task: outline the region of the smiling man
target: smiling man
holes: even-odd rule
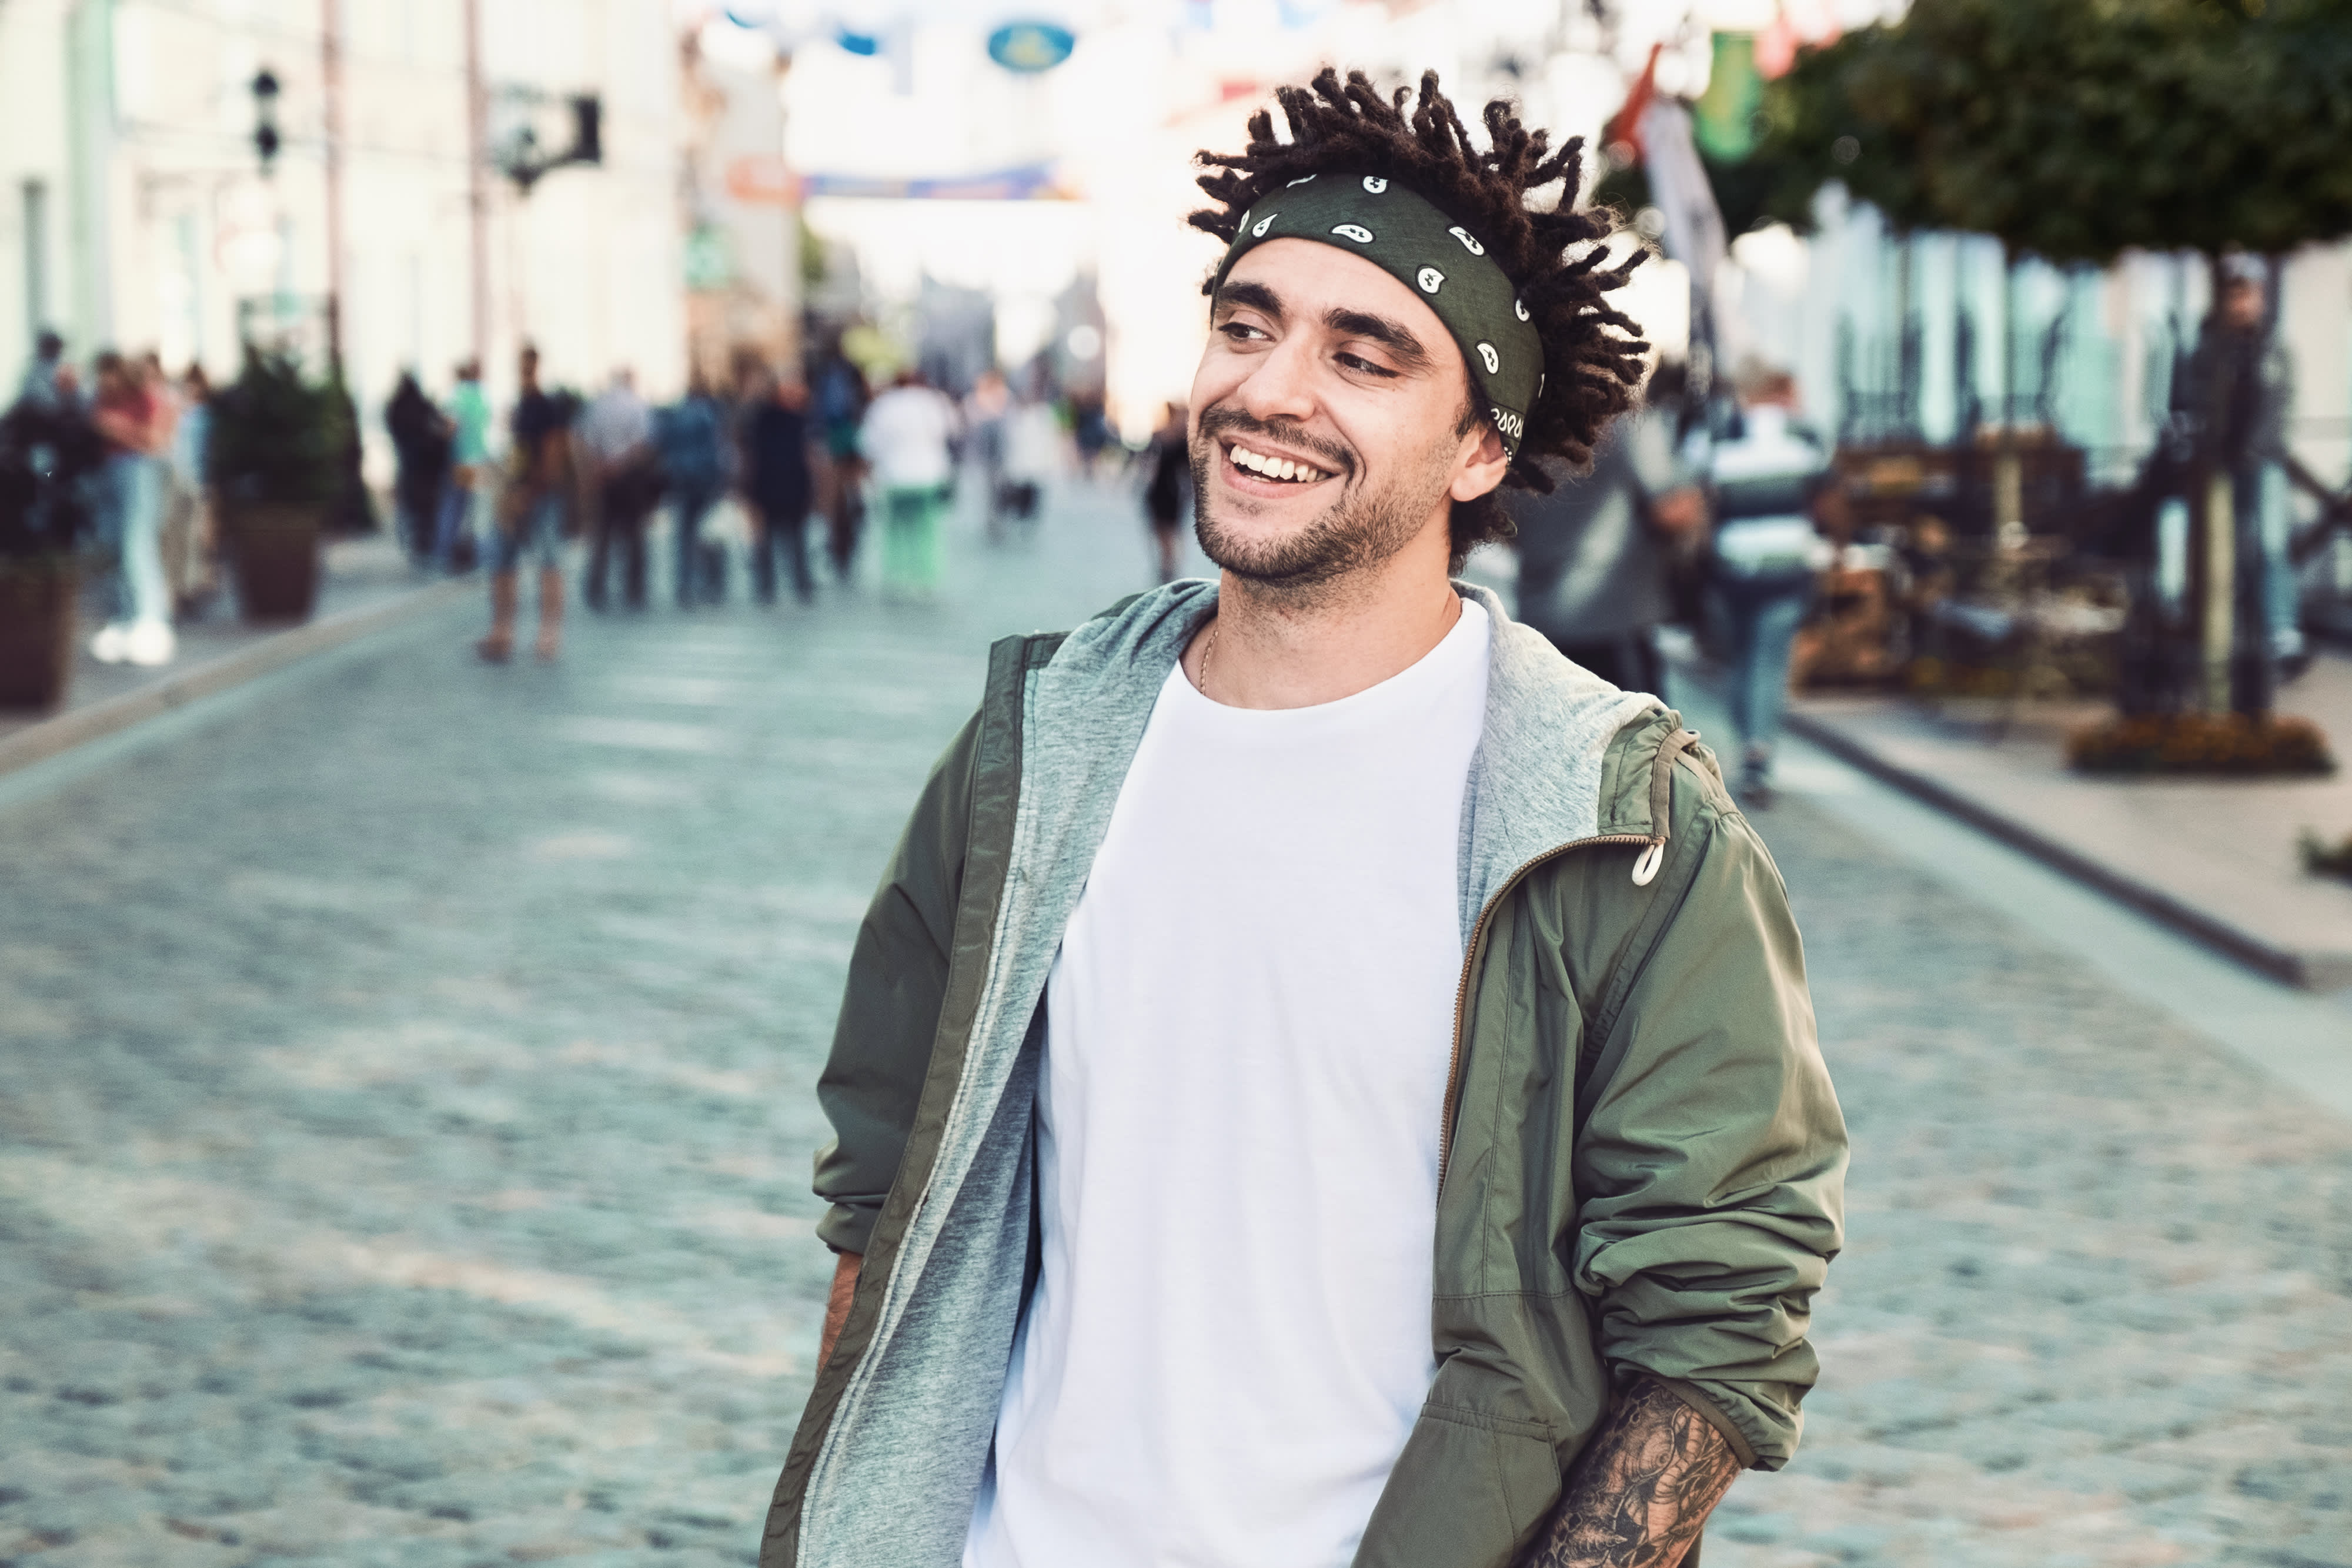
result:
[[[1244,152],[1202,158],[1213,206],[1192,220],[1228,246],[1208,285],[1212,330],[1190,400],[1198,537],[1220,580],[1169,584],[1069,632],[999,643],[982,708],[935,770],[861,930],[821,1100],[837,1134],[816,1162],[836,1271],[816,1385],[774,1494],[763,1568],[1456,1568],[1681,1563],[1740,1467],[1778,1468],[1797,1444],[1810,1301],[1839,1242],[1844,1133],[1814,1040],[1800,946],[1776,872],[1693,735],[1654,697],[1604,685],[1450,573],[1475,543],[1507,533],[1497,486],[1544,484],[1535,455],[1582,463],[1637,374],[1632,324],[1606,305],[1605,223],[1572,210],[1579,160],[1490,104],[1479,148],[1426,76],[1417,101],[1328,73],[1278,95],[1288,135],[1257,115]]]

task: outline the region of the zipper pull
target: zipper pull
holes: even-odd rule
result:
[[[1662,837],[1652,840],[1633,866],[1631,881],[1634,886],[1648,886],[1654,879],[1662,864],[1666,841]]]

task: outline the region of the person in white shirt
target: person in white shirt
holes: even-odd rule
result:
[[[902,371],[892,387],[873,400],[866,413],[859,440],[884,510],[882,576],[886,593],[927,596],[938,584],[940,566],[940,523],[953,489],[953,463],[950,446],[958,423],[954,403],[929,385],[919,371]]]
[[[1831,559],[1831,548],[1813,525],[1813,506],[1829,477],[1828,455],[1821,443],[1792,419],[1797,397],[1794,379],[1784,371],[1751,363],[1737,376],[1742,420],[1735,438],[1716,444],[1708,461],[1717,527],[1711,545],[1710,595],[1728,664],[1731,719],[1743,745],[1738,792],[1746,805],[1766,808],[1772,801],[1771,763],[1786,704],[1793,641],[1811,601],[1819,573]]]
[[[583,413],[576,434],[588,463],[597,505],[583,596],[593,611],[605,607],[608,570],[615,543],[620,548],[624,601],[629,609],[644,609],[646,602],[646,523],[661,492],[653,444],[654,428],[651,410],[635,392],[633,371],[622,367]]]
[[[834,1049],[816,1091],[836,1138],[817,1154],[818,1237],[839,1256],[813,1392],[772,1500],[761,1568],[1566,1568],[1678,1563],[1741,1466],[1776,1467],[1795,1450],[1810,1294],[1834,1250],[1843,1147],[1779,878],[1678,715],[1580,669],[1457,571],[1472,548],[1509,533],[1496,489],[1545,484],[1539,455],[1580,465],[1629,398],[1643,344],[1610,303],[1609,222],[1575,211],[1580,161],[1492,102],[1482,152],[1428,74],[1416,104],[1328,70],[1254,120],[1246,152],[1203,156],[1202,227],[1224,242],[1186,423],[1198,541],[1220,576],[1160,585],[1064,633],[1008,637],[992,649],[982,706],[931,775],[857,935]]]

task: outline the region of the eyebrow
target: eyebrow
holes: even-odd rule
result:
[[[1260,283],[1243,281],[1223,284],[1217,291],[1214,303],[1217,309],[1242,308],[1256,309],[1280,321],[1286,314],[1280,297],[1269,287]]]
[[[1336,307],[1325,312],[1322,323],[1334,333],[1369,339],[1388,350],[1400,362],[1400,368],[1411,371],[1426,371],[1434,361],[1421,341],[1402,322],[1371,312]],[[1287,318],[1280,295],[1264,284],[1249,281],[1227,283],[1218,289],[1214,301],[1219,311],[1238,308],[1256,309],[1280,322]]]
[[[1401,363],[1401,368],[1410,371],[1425,370],[1432,364],[1430,356],[1420,341],[1403,324],[1376,314],[1335,307],[1325,313],[1325,323],[1331,330],[1344,335],[1368,338],[1386,348]]]

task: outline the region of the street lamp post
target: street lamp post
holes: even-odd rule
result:
[[[471,304],[471,351],[478,371],[488,358],[489,308],[488,235],[488,103],[481,62],[479,0],[466,0],[464,10],[467,147],[467,196]]]
[[[523,329],[521,267],[512,257],[513,246],[520,226],[527,221],[528,200],[538,182],[553,170],[572,164],[602,164],[602,102],[597,94],[575,94],[562,99],[570,113],[572,143],[558,152],[544,152],[530,116],[539,106],[551,101],[550,95],[533,87],[510,86],[500,89],[501,100],[522,114],[490,149],[490,162],[512,183],[520,198],[509,228],[509,306],[519,335]]]
[[[328,287],[325,312],[330,372],[339,385],[343,376],[341,309],[343,275],[342,146],[341,0],[321,0],[320,36]]]

